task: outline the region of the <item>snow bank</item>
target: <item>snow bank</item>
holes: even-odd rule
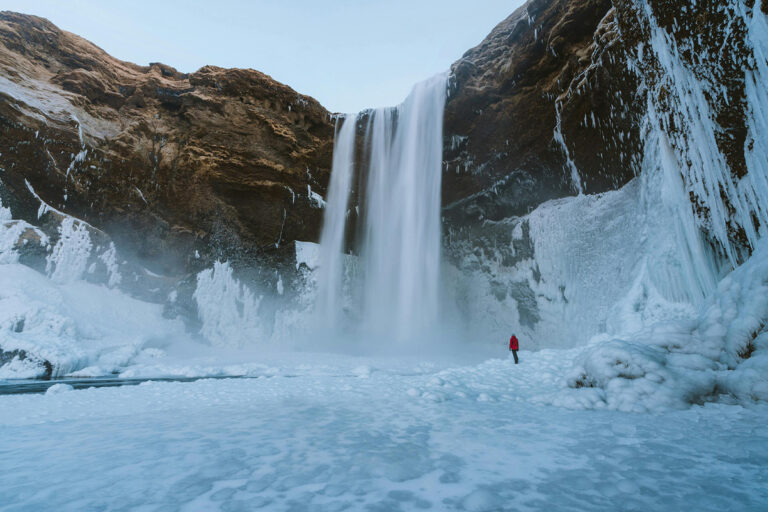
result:
[[[3,352],[20,354],[1,369],[3,378],[26,378],[42,376],[48,371],[54,376],[64,375],[90,367],[90,375],[108,374],[141,358],[151,356],[151,348],[165,345],[175,338],[185,337],[182,322],[162,318],[162,306],[143,302],[128,297],[117,290],[81,281],[58,283],[27,267],[17,264],[0,265],[0,348]],[[42,364],[35,364],[46,360],[51,366],[49,370]]]
[[[768,401],[768,240],[761,240],[750,259],[719,282],[715,292],[703,303],[697,315],[690,319],[658,323],[626,338],[599,337],[583,351],[567,380],[568,386],[576,390],[577,397],[567,393],[552,402],[558,405],[638,411],[686,407],[692,403],[720,398],[725,395],[741,402]]]

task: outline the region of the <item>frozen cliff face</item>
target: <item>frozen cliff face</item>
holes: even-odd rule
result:
[[[639,0],[632,2],[619,2],[620,24],[625,44],[635,49],[628,57],[628,66],[640,77],[650,131],[661,131],[671,150],[669,157],[680,172],[686,190],[690,195],[697,225],[731,265],[737,265],[754,248],[768,219],[765,201],[768,194],[766,171],[765,135],[762,129],[768,121],[766,94],[766,52],[768,48],[765,8],[760,3],[740,0],[679,3]]]
[[[760,2],[674,2],[635,0],[604,5],[597,1],[580,4],[529,2],[454,66],[457,88],[447,107],[448,126],[467,128],[446,141],[446,152],[467,168],[446,168],[446,194],[459,194],[458,182],[485,188],[445,206],[447,253],[459,272],[453,272],[458,305],[473,333],[501,340],[510,329],[525,333],[539,346],[575,346],[598,334],[633,332],[664,319],[689,316],[715,289],[719,279],[749,256],[765,232],[768,203],[766,136],[768,105],[766,101],[766,13]],[[520,47],[532,46],[541,33],[552,52],[535,63],[520,60]],[[524,100],[526,78],[550,88],[549,96]],[[498,133],[504,133],[514,151],[479,150],[481,144],[498,144]],[[456,115],[455,109],[485,97],[486,107]],[[568,66],[557,60],[557,42],[572,55]],[[591,30],[591,37],[576,30],[577,13]],[[543,186],[552,197],[578,195],[541,204]],[[542,70],[559,71],[557,78],[542,82]],[[545,185],[557,172],[563,188]],[[538,105],[542,107],[534,122],[528,111]],[[567,46],[558,36],[570,31]],[[540,167],[544,155],[550,158],[548,166]]]

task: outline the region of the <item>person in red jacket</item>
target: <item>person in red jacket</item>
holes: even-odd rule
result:
[[[509,349],[512,353],[515,361],[515,364],[518,364],[518,357],[517,352],[519,349],[519,345],[517,337],[513,334],[510,339],[509,344]]]

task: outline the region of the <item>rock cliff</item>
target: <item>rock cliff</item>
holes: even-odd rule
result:
[[[448,218],[460,225],[479,220],[495,220],[528,212],[546,200],[578,193],[596,193],[620,187],[634,177],[639,149],[639,123],[641,111],[635,103],[639,80],[627,68],[623,53],[625,48],[619,33],[615,8],[610,0],[531,0],[496,27],[481,44],[467,52],[452,68],[454,82],[446,108],[446,170],[444,180],[444,199]]]
[[[143,266],[161,274],[180,275],[209,265],[217,258],[270,261],[289,250],[292,240],[317,240],[322,216],[314,191],[323,195],[330,171],[333,131],[331,115],[314,99],[298,93],[258,71],[207,66],[187,75],[159,62],[145,67],[117,60],[89,42],[37,17],[2,11],[0,21],[0,201],[13,210],[14,217],[37,222],[38,198],[65,214],[72,215],[109,234],[124,254],[132,254]]]
[[[530,0],[495,28],[486,39],[452,66],[453,84],[446,108],[445,144],[444,211],[449,228],[457,229],[525,214],[546,200],[582,193],[593,194],[618,189],[641,173],[648,131],[659,129],[669,141],[700,226],[715,247],[735,263],[754,245],[754,233],[760,224],[761,213],[750,210],[748,195],[738,190],[748,172],[748,160],[754,157],[757,142],[754,133],[762,121],[746,96],[765,90],[765,83],[760,83],[766,66],[761,31],[768,3],[749,0],[712,0],[684,2],[669,0]]]

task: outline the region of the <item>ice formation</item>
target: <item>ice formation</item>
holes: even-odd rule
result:
[[[62,222],[59,228],[59,239],[48,258],[46,269],[53,281],[61,283],[70,282],[80,279],[86,270],[92,247],[89,234],[84,224],[71,217],[66,217]]]
[[[743,230],[750,247],[754,248],[768,221],[768,180],[765,173],[767,153],[755,154],[755,142],[759,146],[763,137],[755,130],[766,125],[768,114],[765,87],[753,87],[756,81],[766,76],[766,22],[758,1],[750,10],[742,0],[732,0],[722,7],[723,11],[741,18],[747,29],[747,44],[753,48],[755,69],[744,69],[751,136],[744,149],[748,162],[747,176],[737,178],[717,146],[716,134],[719,128],[709,99],[717,85],[704,80],[685,64],[676,41],[658,25],[650,5],[647,1],[636,1],[637,9],[644,17],[651,34],[649,48],[635,65],[639,67],[656,66],[664,77],[653,86],[649,84],[648,99],[652,104],[649,108],[650,130],[661,132],[669,138],[671,163],[682,173],[687,189],[707,207],[709,214],[697,220],[716,241],[731,265],[736,265],[741,259],[730,235],[734,230]],[[667,95],[665,105],[673,110],[663,117],[654,115],[654,111]],[[706,62],[714,58],[705,52],[694,59],[699,62]]]
[[[578,406],[602,407],[641,412],[671,407],[678,408],[724,395],[748,403],[759,400],[768,402],[768,330],[765,323],[768,318],[768,240],[762,240],[751,257],[742,265],[720,281],[715,292],[708,297],[695,315],[688,319],[654,323],[623,339],[597,338],[579,355],[577,363],[568,379],[569,387],[581,389]]]
[[[153,350],[175,339],[186,338],[181,322],[163,318],[161,306],[133,299],[114,289],[82,281],[55,281],[23,265],[16,263],[0,264],[0,287],[3,291],[0,300],[0,348],[12,357],[9,363],[0,368],[0,378],[26,378],[46,376],[61,376],[75,373],[94,376],[110,374],[132,364],[153,359]]]
[[[264,340],[263,319],[259,317],[260,298],[255,296],[251,290],[237,279],[228,263],[216,262],[213,268],[200,272],[197,277],[197,285],[194,295],[198,311],[198,316],[202,323],[201,334],[213,344],[221,346],[239,346]]]

